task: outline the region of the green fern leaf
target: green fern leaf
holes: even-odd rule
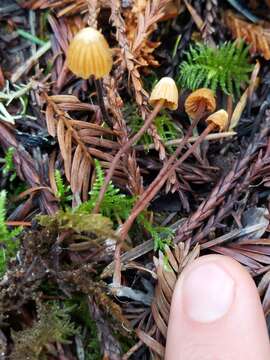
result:
[[[57,168],[54,173],[57,190],[56,194],[60,201],[62,205],[63,205],[72,199],[72,197],[70,191],[70,186],[68,186],[65,184],[60,171]]]
[[[241,86],[247,83],[249,78],[249,74],[254,67],[248,63],[248,49],[243,42],[226,42],[215,49],[199,43],[192,47],[192,45],[186,55],[186,60],[180,64],[177,79],[179,86],[193,90],[203,87],[211,88],[215,92],[219,88],[226,94],[239,96],[240,92]]]
[[[109,218],[114,221],[116,221],[119,219],[125,220],[129,215],[135,199],[131,197],[121,193],[119,189],[117,188],[110,182],[108,186],[102,202],[100,208],[101,214]],[[99,161],[95,160],[96,175],[96,179],[89,194],[90,195],[90,199],[79,206],[77,209],[78,212],[91,212],[94,207],[96,203],[101,189],[104,183],[105,177]]]

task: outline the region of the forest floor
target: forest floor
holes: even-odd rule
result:
[[[166,0],[1,0],[0,5],[0,314],[0,359],[94,360],[99,359],[163,359],[170,304],[175,283],[182,270],[197,257],[212,253],[230,256],[246,267],[256,282],[267,321],[270,310],[270,72],[270,1]],[[112,56],[113,63],[101,79],[92,72],[81,78],[71,65],[80,68],[82,72],[105,68],[106,62],[99,43],[92,54],[90,44],[79,43],[76,51],[69,52],[70,45],[80,30],[91,26],[90,32],[100,31],[108,44],[108,65]]]

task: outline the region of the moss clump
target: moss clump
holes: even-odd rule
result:
[[[34,322],[32,327],[17,332],[13,332],[12,336],[14,343],[14,348],[10,357],[11,360],[20,360],[24,359],[31,360],[37,360],[42,358],[46,353],[46,346],[51,343],[57,342],[66,343],[68,338],[76,333],[74,324],[70,321],[69,310],[65,308],[60,308],[60,306],[54,303],[53,305],[43,304],[37,310],[38,319]]]

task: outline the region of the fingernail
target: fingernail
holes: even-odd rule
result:
[[[234,281],[228,273],[220,266],[214,263],[204,263],[197,266],[189,272],[186,275],[183,280],[183,290],[184,310],[188,316],[194,321],[205,323],[213,322],[218,320],[227,314],[234,299]]]

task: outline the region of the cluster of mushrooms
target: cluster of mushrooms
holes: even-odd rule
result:
[[[104,120],[109,127],[113,126],[112,122],[107,113],[103,100],[101,79],[109,74],[113,66],[112,54],[108,44],[104,36],[97,30],[90,27],[86,27],[78,32],[70,43],[67,54],[67,66],[76,76],[87,80],[91,75],[94,79],[99,103]],[[166,161],[166,178],[184,161],[190,156],[195,149],[205,138],[211,131],[224,131],[228,125],[228,113],[223,109],[215,112],[216,108],[216,100],[213,92],[206,88],[201,88],[191,93],[187,98],[185,102],[185,110],[192,122],[185,136],[173,155]],[[171,77],[163,77],[155,86],[148,101],[153,106],[153,110],[145,121],[142,127],[117,153],[106,176],[104,187],[101,191],[99,200],[102,200],[103,196],[117,164],[121,157],[143,134],[150,126],[153,121],[162,108],[167,108],[171,110],[176,110],[178,106],[179,93],[175,82]],[[193,130],[200,120],[206,118],[207,126],[197,139],[195,143],[178,159],[177,158],[186,144]]]

